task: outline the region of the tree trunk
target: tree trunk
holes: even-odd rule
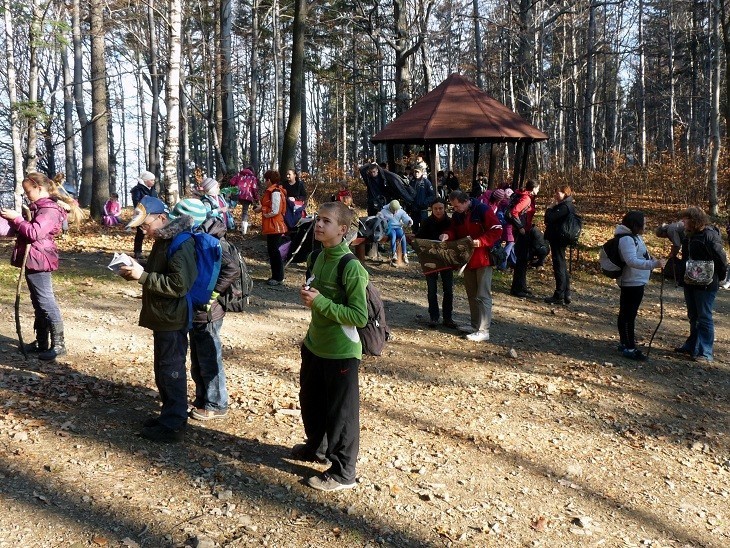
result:
[[[155,34],[155,7],[154,0],[149,0],[147,13],[148,17],[148,50],[149,54],[148,63],[148,68],[150,76],[151,94],[151,108],[150,117],[147,166],[147,170],[158,176],[159,174],[159,144],[160,134],[159,129],[160,107],[160,79],[157,47],[158,43]]]
[[[483,59],[481,30],[479,8],[479,0],[472,0],[472,14],[474,21],[474,40],[476,63],[476,81],[477,85],[480,89],[484,89],[483,76]]]
[[[279,165],[282,172],[295,168],[297,140],[301,132],[302,122],[302,97],[304,93],[304,67],[305,45],[305,29],[307,18],[307,0],[294,0],[294,9],[292,49],[290,80],[289,107],[289,115],[283,141],[282,153]]]
[[[234,170],[238,164],[236,121],[233,98],[233,78],[231,62],[232,54],[231,50],[232,18],[231,0],[220,0],[220,49],[219,56],[221,60],[221,104],[222,124],[221,128],[222,136],[222,155],[228,170]]]
[[[249,161],[255,173],[259,173],[260,156],[259,149],[259,118],[257,115],[259,80],[260,76],[259,71],[259,60],[258,56],[259,40],[259,0],[252,0],[252,7],[251,51],[250,64],[250,73],[249,118],[249,127],[250,137],[249,150],[250,156]]]
[[[78,191],[78,186],[74,140],[73,113],[74,108],[73,99],[73,81],[70,69],[68,55],[68,48],[63,44],[61,51],[61,56],[63,73],[64,117],[64,141],[65,163],[65,170],[66,182],[74,189]]]
[[[20,126],[17,105],[17,87],[14,51],[14,34],[13,19],[9,0],[3,0],[3,5],[6,43],[6,58],[11,134],[14,180],[14,206],[17,211],[21,210],[23,190],[22,183],[24,178],[23,161],[21,145]]]
[[[41,28],[43,15],[39,0],[32,0],[32,16],[29,31],[28,41],[29,47],[28,105],[25,117],[27,121],[27,136],[25,165],[28,172],[37,171],[37,123],[41,106],[38,100],[38,80],[39,76],[38,55],[38,47],[42,43]]]
[[[94,164],[94,152],[93,129],[85,112],[83,84],[84,79],[83,62],[83,47],[81,35],[81,23],[80,0],[73,0],[72,25],[74,56],[74,98],[78,120],[81,128],[82,174],[78,197],[81,207],[89,207],[92,197],[92,187]]]
[[[595,63],[596,29],[595,12],[597,8],[596,4],[596,0],[590,0],[588,8],[589,12],[588,17],[586,64],[586,72],[583,101],[583,118],[582,131],[584,167],[590,170],[594,170],[596,166],[595,161],[594,132],[595,127],[594,114],[595,88]]]
[[[168,71],[166,85],[166,96],[165,100],[167,113],[166,136],[164,159],[164,180],[168,205],[174,205],[179,201],[178,156],[180,125],[180,82],[182,11],[182,0],[169,0],[169,46]]]
[[[638,133],[638,162],[642,167],[646,167],[647,157],[647,153],[646,148],[647,144],[646,125],[646,98],[645,81],[646,65],[644,35],[644,25],[643,21],[644,17],[644,0],[639,0],[638,7],[638,37],[639,59],[639,72],[637,81],[638,93],[637,131]]]
[[[713,55],[711,61],[712,65],[710,97],[711,101],[710,123],[711,143],[711,153],[708,177],[710,215],[717,216],[719,212],[718,203],[718,176],[720,149],[720,87],[721,71],[719,55]],[[715,0],[711,14],[711,29],[712,51],[719,52],[720,46],[719,0]]]
[[[91,216],[98,220],[102,218],[104,205],[109,197],[109,175],[108,122],[107,101],[104,21],[103,16],[105,5],[98,1],[91,1],[90,6],[91,62],[90,68],[92,92],[92,119],[94,155],[93,162],[93,182],[90,209]]]

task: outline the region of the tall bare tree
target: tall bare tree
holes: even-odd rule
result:
[[[14,182],[15,208],[20,212],[23,191],[22,182],[24,177],[18,108],[17,84],[14,48],[14,28],[10,0],[3,0],[3,4],[5,31],[5,46],[9,104],[11,140],[13,164]]]
[[[305,45],[305,31],[308,7],[306,0],[294,0],[293,38],[292,47],[289,104],[289,115],[284,137],[281,158],[279,165],[282,172],[295,167],[297,141],[301,133],[302,121],[302,97],[304,93],[304,67]]]
[[[108,124],[106,68],[104,14],[105,4],[98,0],[93,0],[90,4],[91,61],[90,67],[92,94],[92,103],[93,153],[93,176],[92,195],[90,205],[90,213],[93,218],[100,219],[104,213],[103,208],[109,197],[109,165]]]
[[[169,51],[165,101],[167,112],[166,135],[164,158],[164,179],[168,204],[176,204],[179,198],[178,152],[180,129],[180,77],[181,53],[182,0],[169,0],[168,14],[169,26]]]

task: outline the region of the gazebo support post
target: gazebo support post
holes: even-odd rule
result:
[[[387,142],[386,147],[386,158],[388,171],[395,172],[396,167],[395,158],[395,146],[393,142]]]
[[[515,190],[521,188],[520,183],[520,174],[521,164],[520,160],[523,149],[523,142],[517,140],[515,148],[515,153],[513,165],[513,172],[512,189]]]
[[[475,141],[474,146],[473,169],[472,183],[471,187],[473,187],[475,183],[473,182],[477,180],[478,166],[480,155],[480,143]]]
[[[434,192],[434,196],[438,196],[438,177],[439,161],[437,153],[438,148],[437,144],[430,143],[426,145],[427,151],[428,161],[431,171],[431,180]]]
[[[496,158],[495,143],[491,141],[490,146],[489,168],[488,179],[488,188],[493,190],[494,186],[494,177],[496,165]]]
[[[520,171],[520,187],[524,187],[526,174],[527,170],[529,156],[530,144],[525,142],[523,146],[523,152],[522,163]]]

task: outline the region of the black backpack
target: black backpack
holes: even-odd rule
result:
[[[519,214],[519,218],[515,218],[512,214],[512,210],[517,204],[522,196],[522,193],[514,192],[511,196],[509,201],[507,205],[504,210],[504,214],[506,221],[510,223],[517,228],[523,228],[526,218],[525,211],[527,207],[522,210]]]
[[[582,231],[583,225],[582,217],[573,210],[569,210],[568,214],[563,221],[559,229],[559,241],[563,244],[570,246],[578,245],[579,238]]]
[[[249,305],[249,298],[252,292],[253,286],[253,281],[238,248],[227,240],[221,239],[224,250],[230,254],[234,262],[238,263],[239,271],[239,275],[223,294],[219,297],[223,301],[222,303],[226,311],[233,312],[242,312],[245,307]]]
[[[621,234],[614,236],[609,240],[603,244],[599,253],[599,261],[601,268],[603,274],[612,279],[617,279],[621,276],[626,263],[621,257],[619,246],[620,239],[626,236],[630,236],[636,243],[636,237],[632,234]]]
[[[390,336],[390,331],[386,322],[384,305],[379,291],[370,280],[366,287],[366,298],[368,313],[368,318],[365,326],[357,329],[361,340],[363,353],[375,356],[380,356],[384,347]],[[348,253],[341,258],[338,264],[337,277],[337,284],[345,295],[345,290],[342,280],[344,270],[348,262],[358,259],[354,254]],[[312,251],[310,263],[312,268],[321,250]],[[308,270],[307,276],[311,275]]]

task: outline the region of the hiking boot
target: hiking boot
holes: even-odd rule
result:
[[[443,322],[443,326],[448,328],[455,329],[459,329],[459,327],[457,323],[450,319],[451,320],[444,320]]]
[[[143,421],[142,423],[143,427],[150,427],[155,426],[159,424],[159,417],[155,416],[151,416]]]
[[[151,426],[147,426],[143,427],[140,433],[141,437],[151,441],[162,443],[178,443],[183,441],[185,428],[182,426],[177,429],[172,429],[158,423]]]
[[[331,492],[345,490],[354,488],[357,484],[355,482],[348,484],[340,483],[334,479],[325,472],[319,475],[310,477],[307,481],[307,485],[315,489],[322,491]]]
[[[534,296],[533,292],[527,291],[519,291],[515,292],[511,292],[511,295],[520,298],[533,298]]]
[[[675,347],[673,351],[676,353],[692,356],[692,351],[689,349],[683,346],[677,346],[679,347]]]
[[[266,281],[267,285],[272,286],[277,286],[282,285],[282,281],[276,280],[272,278]]]
[[[640,350],[635,348],[631,349],[627,348],[623,350],[623,356],[629,359],[640,361],[645,361],[648,357]]]
[[[62,322],[53,322],[51,325],[51,348],[39,354],[38,359],[45,361],[50,361],[55,359],[59,356],[65,355],[66,351],[64,339],[64,331]]]
[[[475,332],[466,335],[466,339],[476,342],[484,342],[489,340],[489,332],[486,330],[479,330]]]
[[[215,419],[221,419],[226,417],[228,413],[228,409],[213,410],[201,408],[194,407],[190,412],[190,418],[203,421]]]
[[[548,304],[555,304],[560,305],[564,304],[564,299],[561,297],[557,296],[553,295],[555,296],[543,298],[543,301]]]
[[[36,340],[31,343],[25,345],[26,352],[33,353],[42,353],[48,351],[50,347],[50,331],[46,320],[36,320],[34,326],[36,336]]]
[[[460,325],[456,327],[460,332],[468,334],[474,333],[478,330],[470,325]]]
[[[428,327],[433,329],[434,328],[438,327],[439,324],[438,319],[434,320],[432,319],[428,321]]]
[[[317,456],[316,452],[312,452],[304,442],[296,445],[291,449],[290,457],[295,460],[306,462],[312,462],[320,464],[330,464],[328,459]]]

